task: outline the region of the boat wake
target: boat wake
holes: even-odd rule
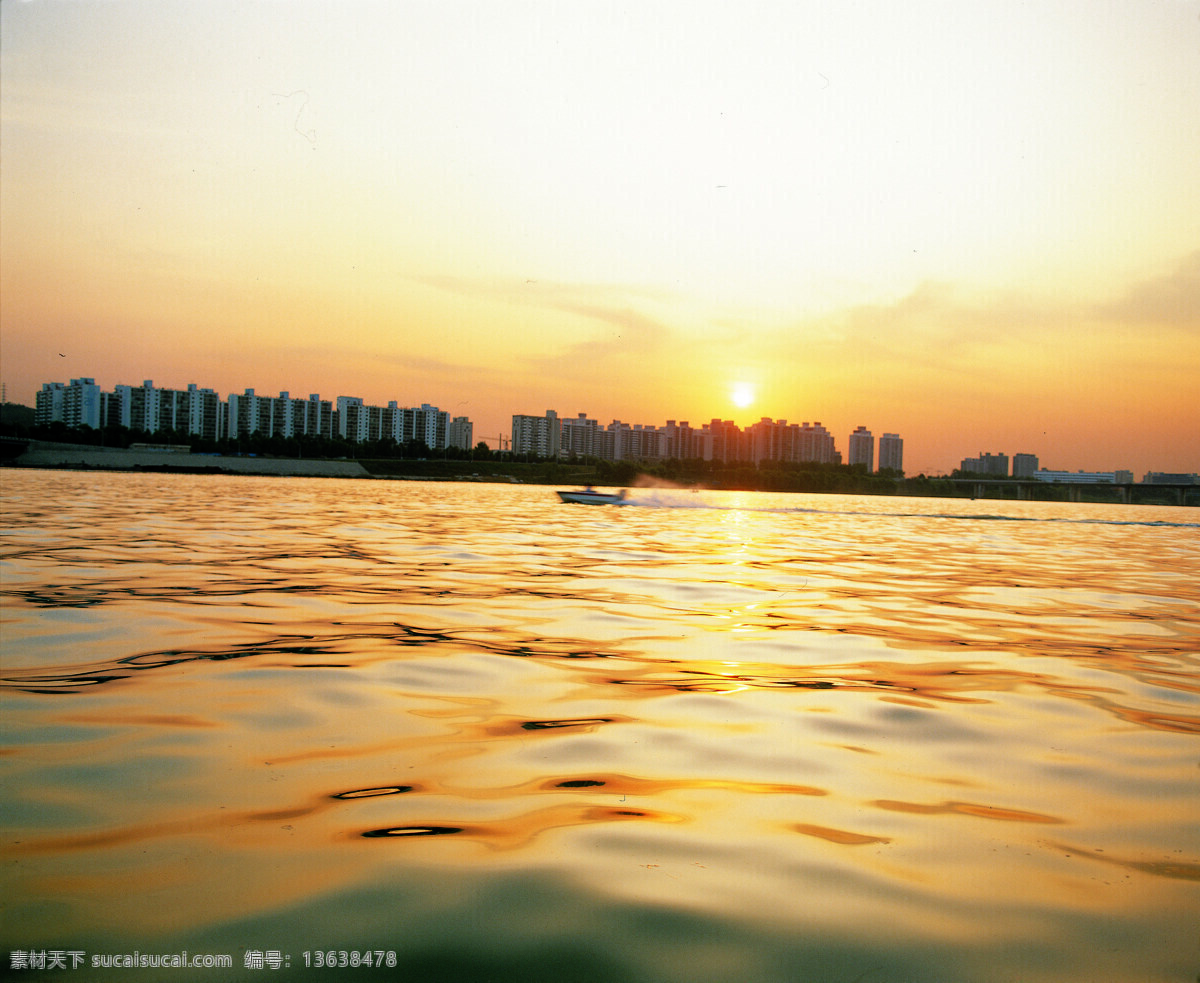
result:
[[[638,489],[621,502],[621,506],[637,508],[724,511],[781,514],[804,514],[842,516],[861,516],[875,518],[917,518],[943,520],[1078,524],[1109,526],[1134,526],[1176,528],[1200,528],[1200,523],[1153,520],[1011,515],[992,513],[960,512],[867,511],[863,510],[827,509],[799,506],[762,506],[711,500],[703,490],[663,489]]]

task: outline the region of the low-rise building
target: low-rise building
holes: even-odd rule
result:
[[[1144,477],[1143,482],[1149,484],[1200,484],[1200,475],[1195,474],[1148,472]]]
[[[1078,471],[1074,472],[1040,469],[1032,476],[1040,481],[1058,483],[1089,484],[1115,483],[1115,472],[1090,472]]]

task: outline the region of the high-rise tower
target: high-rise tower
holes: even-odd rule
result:
[[[903,472],[903,440],[898,434],[886,433],[881,437],[879,444],[879,470],[889,469],[899,472]]]
[[[874,436],[865,426],[860,426],[849,436],[848,463],[852,466],[858,464],[865,465],[867,472],[874,471]]]

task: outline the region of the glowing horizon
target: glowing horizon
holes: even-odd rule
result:
[[[495,440],[516,413],[558,413],[660,425],[668,419],[822,421],[842,447],[856,425],[904,437],[906,471],[946,471],[979,452],[1035,453],[1046,468],[1200,471],[1200,234],[1200,133],[1191,125],[1200,84],[1200,22],[1186,3],[906,4],[649,3],[635,7],[538,3],[193,3],[79,2],[0,5],[0,223],[3,379],[10,399],[30,404],[41,383],[91,375],[105,388],[149,378],[163,386],[360,396],[369,403],[433,404],[473,420],[477,439]]]

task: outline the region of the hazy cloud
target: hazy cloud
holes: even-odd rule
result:
[[[444,274],[405,277],[413,282],[472,297],[496,299],[516,304],[533,304],[538,306],[557,307],[584,298],[600,297],[634,299],[653,302],[669,302],[677,296],[671,291],[647,285],[596,283],[565,283],[549,280],[488,277],[465,277]]]
[[[488,299],[560,312],[595,322],[602,330],[597,336],[581,338],[557,353],[533,355],[529,360],[536,364],[561,367],[581,362],[593,372],[597,363],[616,356],[640,355],[658,349],[673,333],[665,323],[638,310],[638,305],[670,301],[673,297],[669,292],[648,287],[607,284],[570,284],[533,280],[467,278],[439,275],[409,278],[415,282],[476,298]]]
[[[1170,274],[1145,280],[1132,286],[1124,295],[1116,300],[1098,307],[1097,312],[1100,318],[1147,326],[1158,325],[1200,332],[1200,250],[1188,255]]]
[[[925,282],[892,303],[858,305],[797,326],[787,347],[794,350],[838,351],[857,361],[892,360],[905,364],[920,363],[943,366],[976,354],[979,348],[1000,345],[1043,345],[1080,320],[1079,307],[1055,300],[1035,300],[1010,292],[986,296],[968,296],[946,283]]]

